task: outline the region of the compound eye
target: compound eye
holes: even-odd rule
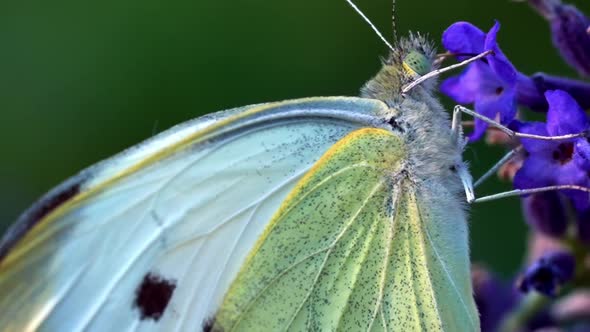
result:
[[[417,51],[412,51],[404,58],[403,63],[404,67],[414,76],[421,76],[431,71],[431,63],[427,57],[423,54]]]

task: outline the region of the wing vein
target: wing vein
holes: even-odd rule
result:
[[[237,217],[253,207],[261,204],[272,195],[283,188],[288,184],[299,178],[308,171],[311,166],[303,168],[300,172],[293,175],[286,180],[280,183],[262,196],[261,198],[256,200],[240,210],[225,218],[222,222],[218,223],[215,227],[209,230],[205,233],[198,234],[195,236],[190,237],[186,239],[170,249],[170,250],[174,250],[179,247],[186,245],[187,243],[212,234],[222,227],[223,225]]]
[[[333,243],[329,246],[327,251],[326,256],[314,280],[314,286],[325,266],[330,254],[338,242],[344,235],[357,218],[360,213],[365,207],[366,205],[375,194],[384,184],[384,180],[377,183],[370,192],[369,194],[358,209],[354,214],[347,222],[345,226],[342,231],[338,234]],[[314,287],[312,287],[307,294],[300,305],[291,318],[286,330],[290,327],[303,306],[307,301],[314,289]],[[302,201],[300,200],[298,203]]]
[[[79,330],[85,330],[91,322],[95,319],[96,315],[105,302],[106,298],[112,291],[121,281],[125,275],[137,261],[138,259],[149,247],[159,236],[162,232],[157,232],[146,243],[130,261],[130,262],[123,267],[115,276],[111,282],[107,285],[106,290],[102,292],[99,298],[91,308],[90,310],[89,317],[87,317],[86,321],[82,323],[83,328]]]
[[[182,283],[185,279],[189,273],[190,268],[193,266],[199,257],[199,254],[204,246],[207,240],[205,239],[201,245],[196,248],[197,249],[192,256],[190,260],[189,266],[184,272],[181,278],[179,278],[179,282]],[[178,310],[183,314],[179,315],[182,317],[186,315],[190,307],[190,303],[192,303],[192,301],[188,301],[188,304],[183,306],[184,307]],[[182,323],[181,321],[180,327],[182,327]],[[178,331],[179,329],[177,326],[176,330]]]
[[[379,301],[375,315],[368,329],[370,331],[377,315],[380,310],[382,318],[382,322],[385,331],[388,331],[387,324],[385,318],[385,314],[383,308],[383,300],[386,281],[390,266],[390,260],[391,248],[394,235],[395,227],[395,217],[397,212],[396,205],[401,194],[398,183],[393,186],[393,191],[391,191],[395,194],[391,196],[392,203],[391,204],[392,207],[390,225],[388,225],[389,232],[389,236],[387,236],[386,253],[384,257],[384,268],[383,275],[380,281],[380,288]]]
[[[348,308],[350,301],[347,300],[340,314],[335,330],[338,330],[342,322],[343,315],[346,309]],[[369,254],[371,244],[375,239],[374,237],[370,239],[370,243],[368,245],[368,249],[364,254],[362,260],[360,264],[363,264],[366,260]],[[371,226],[370,233],[371,235],[375,230],[375,226],[377,226],[381,220],[379,218],[375,218],[375,220],[372,224]],[[354,289],[357,285],[359,281],[358,276],[359,271],[357,271],[357,274],[353,283],[352,288]],[[375,310],[377,313],[378,306],[376,306],[376,310]]]

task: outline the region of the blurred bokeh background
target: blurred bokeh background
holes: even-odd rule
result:
[[[343,0],[224,1],[220,0],[119,0],[115,1],[7,1],[0,3],[0,228],[4,230],[26,208],[46,191],[80,170],[173,125],[206,113],[247,104],[309,96],[332,95],[356,95],[360,86],[380,68],[379,57],[387,54],[386,48],[365,23]],[[563,63],[550,43],[547,23],[525,4],[506,0],[475,1],[471,0],[398,0],[396,11],[398,31],[403,35],[409,30],[427,32],[438,44],[443,30],[455,21],[467,20],[487,31],[496,19],[503,23],[499,38],[501,47],[521,72],[530,73],[538,71],[574,76],[574,72]],[[507,278],[517,269],[525,252],[526,227],[522,219],[519,198],[473,205],[470,221],[473,261],[484,262]],[[480,175],[504,153],[503,149],[479,143],[469,147],[465,156],[471,163],[474,177]],[[357,4],[387,36],[391,35],[391,0],[357,0]],[[479,189],[479,195],[510,189],[510,185],[494,179]],[[569,1],[590,14],[590,2],[583,0]],[[453,103],[444,98],[449,110]]]

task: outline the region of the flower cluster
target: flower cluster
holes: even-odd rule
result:
[[[581,79],[564,78],[541,73],[530,75],[519,72],[496,43],[501,26],[497,21],[487,33],[467,22],[458,22],[452,25],[442,34],[442,45],[460,61],[489,50],[494,51],[485,58],[471,63],[458,75],[449,78],[441,83],[440,90],[459,104],[472,106],[476,112],[499,122],[517,132],[548,137],[581,134],[569,139],[547,139],[523,138],[516,142],[522,146],[513,180],[515,189],[531,189],[564,186],[590,189],[590,120],[585,110],[590,109],[590,83],[583,78],[590,76],[590,19],[575,7],[556,0],[528,0],[529,6],[548,20],[553,42],[565,61],[580,74]],[[503,283],[481,268],[473,270],[474,288],[484,331],[507,330],[526,330],[540,328],[563,328],[565,323],[590,330],[590,291],[582,292],[578,289],[590,286],[590,191],[575,189],[563,189],[556,191],[546,191],[524,196],[522,202],[525,218],[531,229],[531,250],[528,267],[509,284]],[[487,132],[488,123],[475,118],[473,133],[468,137],[472,141],[478,140]],[[545,122],[520,120],[527,115],[524,110],[545,113]],[[584,308],[569,305],[565,295],[576,299]]]

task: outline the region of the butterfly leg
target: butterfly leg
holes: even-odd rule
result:
[[[574,138],[587,136],[589,132],[583,132],[572,134],[557,136],[545,136],[529,134],[514,131],[494,120],[462,106],[458,105],[454,107],[453,118],[453,132],[460,130],[455,128],[460,125],[460,116],[455,114],[461,113],[465,113],[483,121],[499,129],[511,137],[545,140],[564,140]],[[509,197],[525,195],[556,190],[578,190],[590,193],[590,188],[576,185],[555,185],[536,188],[524,189],[516,189],[491,195],[475,198],[475,195],[467,196],[468,203],[473,203],[489,201]],[[476,181],[471,190],[480,184],[497,171],[500,167],[511,159],[523,147],[519,146],[508,153],[480,178]],[[465,182],[462,176],[462,180],[465,187]]]
[[[561,190],[577,190],[585,192],[590,193],[590,188],[576,185],[556,185],[550,186],[536,188],[524,189],[516,189],[482,197],[476,198],[468,203],[476,203],[495,200],[504,198],[509,197],[519,196],[550,191]]]
[[[556,185],[552,186],[548,186],[536,188],[524,189],[516,189],[476,198],[475,195],[467,196],[467,203],[476,203],[495,200],[510,197],[519,196],[550,191],[570,189],[571,190],[578,190],[590,193],[590,188],[576,185]],[[518,153],[522,150],[522,146],[519,146],[509,152],[503,157],[483,175],[479,178],[471,188],[472,190],[494,174],[500,167],[509,161]],[[465,186],[465,182],[462,177],[463,186]]]
[[[510,197],[519,196],[550,191],[570,189],[571,190],[578,190],[590,193],[590,188],[576,185],[555,185],[553,186],[548,186],[536,188],[524,189],[516,189],[495,194],[485,196],[477,198],[473,195],[471,200],[467,198],[468,203],[476,203],[495,200]],[[503,157],[483,175],[476,181],[473,187],[476,187],[490,177],[503,165],[509,161],[522,150],[522,146],[518,146],[509,152]]]
[[[476,199],[474,190],[473,181],[471,176],[465,163],[461,162],[460,165],[456,166],[457,172],[461,180],[466,195],[466,199],[468,203],[472,202]]]
[[[456,162],[455,168],[462,182],[465,192],[467,201],[470,202],[474,200],[475,198],[473,181],[467,166],[463,161],[460,160]],[[453,113],[451,128],[451,134],[456,143],[461,151],[467,143],[463,135],[462,120],[462,112],[455,110]]]
[[[587,136],[588,132],[584,131],[579,133],[556,136],[546,136],[530,134],[514,131],[503,125],[497,121],[464,107],[460,105],[456,105],[454,109],[454,114],[458,112],[467,114],[472,116],[477,119],[479,119],[498,129],[506,134],[510,137],[527,138],[534,139],[555,141],[560,140],[564,140],[581,137]]]
[[[478,179],[474,184],[474,189],[498,171],[498,169],[508,162],[517,154],[522,150],[522,146],[519,146],[511,150],[504,156]]]
[[[451,133],[453,138],[457,143],[462,145],[461,148],[463,148],[467,142],[465,140],[463,137],[462,114],[461,110],[460,110],[456,107],[455,106],[452,117],[451,129]]]

